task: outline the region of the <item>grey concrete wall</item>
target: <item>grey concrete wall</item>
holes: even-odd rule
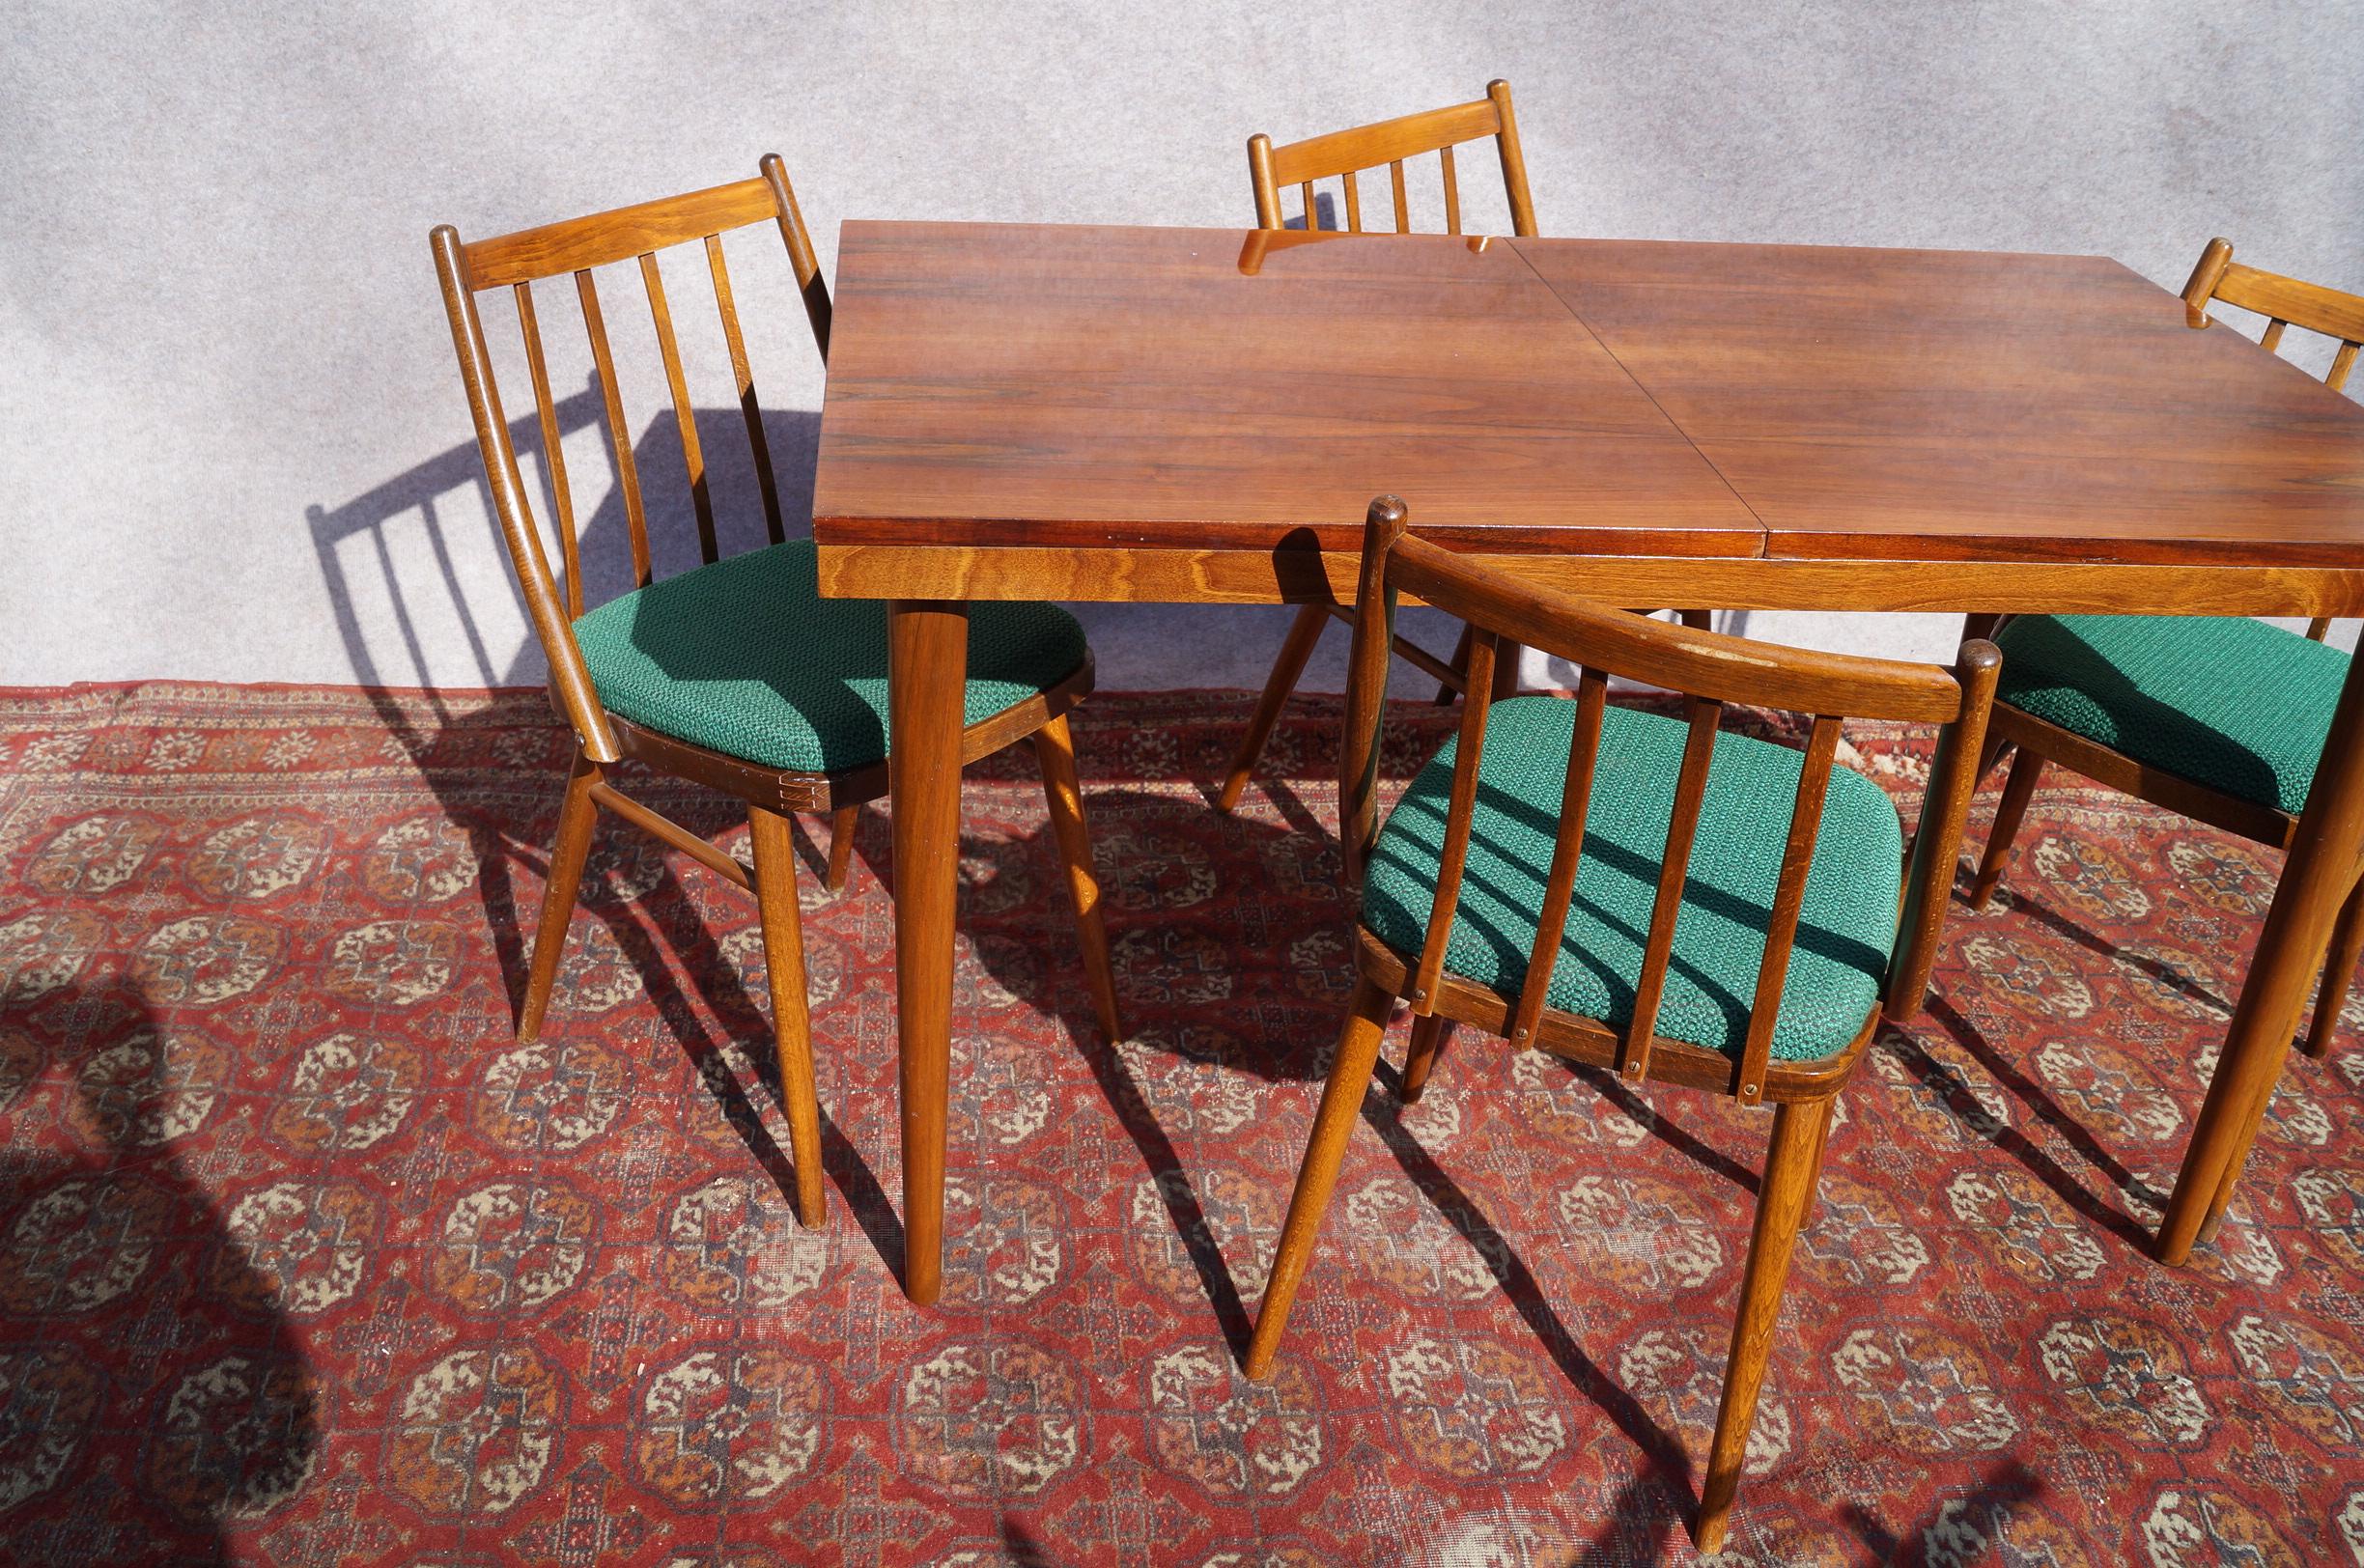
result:
[[[166,676],[484,685],[539,679],[540,667],[489,521],[424,236],[438,219],[481,235],[748,174],[761,151],[784,153],[826,253],[845,216],[1230,224],[1249,220],[1242,141],[1254,128],[1288,138],[1472,96],[1495,73],[1512,79],[1545,233],[2106,252],[2172,288],[2217,232],[2265,266],[2364,288],[2364,57],[2357,8],[2194,3],[1382,5],[671,4],[580,10],[529,3],[229,8],[16,0],[0,55],[0,683]],[[1097,607],[1090,614],[1108,686],[1254,684],[1285,612]],[[774,257],[746,252],[758,370],[793,491],[808,462],[820,380]],[[680,469],[635,292],[611,296],[651,486]],[[1751,630],[1825,645],[1938,651],[1950,621],[1755,616]],[[616,532],[596,419],[577,396],[567,447],[595,536]],[[694,362],[719,462],[742,462],[718,349]],[[686,315],[705,298],[694,271],[680,275]],[[560,357],[560,387],[581,388],[583,365]]]

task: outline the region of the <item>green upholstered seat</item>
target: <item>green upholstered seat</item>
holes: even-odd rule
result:
[[[2347,655],[2288,630],[2246,617],[2034,616],[2010,621],[1996,639],[2005,656],[1996,700],[2148,765],[2247,801],[2295,814],[2303,809],[2350,659]]]
[[[1657,1035],[1736,1056],[1744,1041],[1802,761],[1798,750],[1726,732],[1718,736],[1656,1028]],[[1576,892],[1547,998],[1548,1006],[1620,1027],[1629,1022],[1687,727],[1673,717],[1612,707],[1606,711]],[[1813,1060],[1836,1054],[1853,1041],[1877,1006],[1898,921],[1903,849],[1898,811],[1877,784],[1841,766],[1833,770],[1770,1053],[1779,1060]],[[1449,972],[1514,997],[1527,973],[1557,831],[1576,705],[1562,698],[1532,697],[1495,703],[1488,714],[1469,854],[1445,966]],[[1437,883],[1456,744],[1449,744],[1417,775],[1385,823],[1367,866],[1362,917],[1375,936],[1408,958],[1421,951]]]
[[[575,621],[575,634],[604,707],[647,729],[763,766],[816,773],[876,765],[889,754],[886,607],[877,601],[823,599],[818,595],[814,546],[797,541],[735,556],[626,594]],[[1087,657],[1084,630],[1071,614],[1045,603],[981,602],[971,606],[964,723],[974,725],[1073,676]]]

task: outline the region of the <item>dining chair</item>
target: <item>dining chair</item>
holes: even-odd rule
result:
[[[1245,1361],[1250,1378],[1267,1377],[1397,1000],[1416,1017],[1400,1095],[1417,1099],[1451,1022],[1613,1072],[1625,1083],[1659,1080],[1777,1107],[1694,1535],[1703,1553],[1716,1550],[1726,1531],[1795,1235],[1812,1203],[1833,1104],[1881,1022],[1914,1015],[1928,983],[2000,658],[1990,643],[1966,642],[1955,669],[1788,649],[1663,623],[1535,589],[1407,534],[1404,504],[1383,496],[1369,508],[1356,602],[1342,804],[1349,862],[1363,873],[1355,986]],[[1420,770],[1377,829],[1370,796],[1393,608],[1401,593],[1447,610],[1471,628],[1470,684],[1456,739]],[[1844,716],[1942,725],[1909,868],[1898,810],[1879,785],[1835,761]],[[1573,661],[1583,671],[1575,697],[1490,697],[1498,649],[1513,640]],[[1718,730],[1733,703],[1792,710],[1809,717],[1802,749]],[[1613,676],[1682,694],[1684,717],[1606,705]]]
[[[2323,641],[2331,618],[2317,617],[2303,635],[2247,617],[2025,615],[1999,621],[1990,631],[2006,657],[1984,760],[1989,767],[2007,747],[2015,751],[1969,895],[1974,909],[1987,908],[2042,771],[2048,761],[2147,801],[2269,846],[2291,847],[2350,661]],[[2364,340],[2364,298],[2235,263],[2230,242],[2219,237],[2208,243],[2182,294],[2192,326],[2209,326],[2210,304],[2230,305],[2265,318],[2262,347],[2277,350],[2289,324],[2339,341],[2324,380],[2334,391],[2343,387]],[[2339,912],[2302,1050],[2320,1059],[2330,1049],[2352,972],[2364,951],[2364,883],[2355,883]]]
[[[796,1175],[795,1211],[807,1227],[823,1219],[822,1167],[791,812],[834,814],[828,886],[842,885],[858,806],[887,794],[889,734],[885,605],[819,597],[813,545],[789,540],[721,237],[751,225],[776,226],[823,361],[829,352],[830,298],[780,157],[765,155],[757,178],[470,242],[443,224],[430,238],[464,389],[501,535],[549,668],[552,697],[576,737],[517,1033],[531,1041],[542,1028],[598,813],[604,808],[755,895]],[[1093,661],[1079,622],[1048,603],[978,603],[971,611],[965,723],[957,767],[1027,739],[1039,763],[1098,1023],[1112,1041],[1120,1031],[1067,714],[1093,686]],[[602,399],[635,586],[586,611],[580,545],[532,285],[571,275]],[[598,285],[598,267],[636,263],[670,396],[696,520],[702,566],[657,581],[635,458]],[[712,490],[658,252],[700,245],[753,462],[769,546],[719,555]],[[555,580],[524,485],[476,300],[480,293],[512,292],[535,404],[563,571]],[[624,759],[736,797],[746,805],[752,866],[618,790],[609,770]]]
[[[1533,238],[1537,232],[1507,81],[1495,79],[1480,99],[1274,147],[1264,132],[1248,140],[1252,189],[1260,229],[1282,230],[1281,190],[1294,185],[1300,192],[1303,227],[1311,232],[1321,228],[1317,186],[1331,179],[1340,181],[1347,232],[1365,232],[1357,175],[1386,165],[1390,172],[1394,234],[1411,233],[1404,161],[1433,153],[1439,156],[1447,234],[1463,233],[1454,147],[1491,137],[1495,143],[1514,235]],[[1227,814],[1235,808],[1285,704],[1293,692],[1330,619],[1351,620],[1349,608],[1332,602],[1301,605],[1286,635],[1217,797],[1216,808]],[[1393,653],[1438,680],[1437,703],[1447,704],[1465,689],[1469,641],[1465,635],[1449,659],[1441,659],[1407,637],[1396,637]],[[1506,645],[1495,674],[1498,697],[1513,693],[1517,676],[1518,651]],[[1709,624],[1704,611],[1684,611],[1684,624],[1703,629]]]

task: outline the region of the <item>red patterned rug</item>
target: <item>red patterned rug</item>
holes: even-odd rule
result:
[[[1373,1093],[1274,1382],[1235,1374],[1348,980],[1327,768],[1336,705],[1295,706],[1238,821],[1204,802],[1246,708],[1232,693],[1096,698],[1077,725],[1132,1039],[1112,1050],[1095,1039],[1029,763],[1005,754],[968,784],[945,1300],[920,1311],[900,1297],[887,823],[866,812],[851,888],[804,896],[832,1212],[812,1234],[791,1219],[751,903],[608,820],[544,1042],[519,1049],[509,1024],[567,742],[538,694],[451,697],[152,685],[0,694],[0,1556],[28,1563],[1187,1564],[1610,1564],[1679,1559],[1735,1295],[1764,1116],[1678,1089],[1635,1096],[1595,1076],[1463,1038],[1417,1108]],[[1776,1346],[1727,1562],[2104,1563],[2364,1561],[2364,1043],[2290,1070],[2221,1242],[2169,1272],[2141,1249],[2184,1141],[2276,868],[2276,856],[2097,791],[2057,786],[2037,798],[2013,897],[1984,917],[1956,908],[1930,1012],[1880,1041],[1845,1102]],[[1389,763],[1398,778],[1450,717],[1407,706]],[[1874,774],[1917,785],[1917,756],[1873,735],[1861,742]],[[729,810],[685,786],[646,793],[718,830]]]

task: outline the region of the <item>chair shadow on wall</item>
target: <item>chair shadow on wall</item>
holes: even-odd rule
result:
[[[523,597],[508,565],[477,445],[461,443],[335,508],[310,506],[306,518],[319,568],[356,680],[366,687],[453,686],[450,674],[432,668],[423,624],[430,615],[457,621],[481,686],[541,686],[547,668],[529,630]],[[697,563],[695,517],[674,417],[662,410],[650,417],[633,445],[651,550],[660,579]],[[695,409],[723,555],[765,544],[743,414],[736,406]],[[611,448],[603,437],[604,491],[583,471],[583,440],[569,449],[571,490],[602,493],[595,511],[577,518],[586,609],[633,588],[627,523]],[[819,418],[813,410],[764,410],[764,424],[788,538],[808,537]],[[446,510],[473,518],[506,588],[504,611],[515,627],[506,651],[492,648],[462,580],[454,546],[476,547],[446,522]],[[555,576],[563,575],[555,531],[558,510],[548,468],[537,461],[524,478]],[[593,379],[574,394],[552,401],[562,440],[604,424],[597,383]],[[374,645],[356,595],[366,583],[381,592],[401,652]],[[540,454],[540,422],[528,415],[510,422],[519,452]],[[405,571],[403,562],[423,546],[434,572]],[[451,713],[435,690],[425,692],[440,721]],[[350,568],[348,550],[363,552],[369,576]]]
[[[521,1004],[539,887],[522,903],[512,876],[513,862],[543,878],[573,741],[551,710],[552,751],[518,779],[492,779],[437,746],[443,729],[467,720],[450,671],[434,663],[430,648],[465,645],[473,684],[487,687],[541,686],[548,671],[499,531],[477,445],[468,440],[339,505],[306,509],[310,541],[352,668],[381,721],[414,761],[447,817],[466,833],[479,865],[478,891],[513,1021]],[[726,1057],[675,980],[658,937],[778,1099],[768,1010],[749,994],[695,912],[699,905],[668,868],[639,900],[617,895],[611,876],[638,830],[603,815],[578,906],[605,922],[719,1106],[772,1176],[791,1191],[789,1162],[723,1064]],[[660,409],[633,442],[651,554],[659,580],[699,564],[695,516],[674,416]],[[571,442],[570,490],[603,497],[588,515],[577,514],[582,603],[589,609],[633,588],[629,530],[611,447],[602,435],[605,490],[584,463],[586,441]],[[723,556],[767,544],[742,411],[734,406],[695,410]],[[818,414],[766,409],[763,420],[788,537],[807,537]],[[825,1160],[884,1252],[900,1258],[899,1230],[882,1190],[828,1117],[824,1106]],[[531,415],[511,422],[517,449],[537,456],[525,479],[554,575],[563,575],[555,496],[541,452],[539,420]],[[597,381],[553,402],[562,441],[605,425]],[[692,827],[716,832],[745,818],[720,796],[682,813]],[[800,822],[798,847],[817,879],[825,862]],[[470,586],[498,578],[497,604],[471,602]],[[687,920],[665,913],[675,904],[692,911]]]
[[[1345,226],[1337,210],[1337,198],[1327,190],[1316,191],[1314,212],[1318,216],[1320,229],[1335,232],[1343,230]],[[1308,228],[1307,213],[1301,211],[1295,215],[1284,219],[1282,226],[1284,230],[1303,232]]]
[[[461,629],[478,684],[486,687],[541,686],[548,671],[498,530],[477,446],[466,441],[334,508],[307,508],[310,539],[351,667],[388,729],[418,762],[451,817],[467,830],[483,869],[480,890],[513,1012],[521,1004],[525,969],[522,927],[506,865],[513,854],[541,869],[564,779],[561,764],[547,778],[550,814],[535,816],[532,840],[510,840],[486,804],[432,766],[436,734],[460,716],[449,695],[459,686],[430,660],[430,622]],[[668,411],[653,416],[634,444],[651,552],[659,579],[698,564],[695,517],[675,424]],[[740,409],[696,409],[722,551],[725,556],[765,544]],[[602,440],[607,485],[594,511],[577,518],[583,605],[592,608],[633,588],[627,522],[611,447]],[[817,413],[766,410],[764,422],[789,537],[808,537]],[[510,647],[495,648],[457,564],[465,555],[494,564],[478,581],[497,573]],[[538,462],[526,481],[554,576],[563,574],[555,534],[557,509],[548,468]],[[580,391],[553,402],[562,439],[603,423],[597,382],[588,380]],[[520,452],[540,453],[539,421],[529,416],[510,425]],[[374,639],[363,615],[365,590],[383,605],[387,634]],[[569,477],[577,495],[589,491],[578,440]],[[434,728],[423,727],[406,697],[432,712]]]

